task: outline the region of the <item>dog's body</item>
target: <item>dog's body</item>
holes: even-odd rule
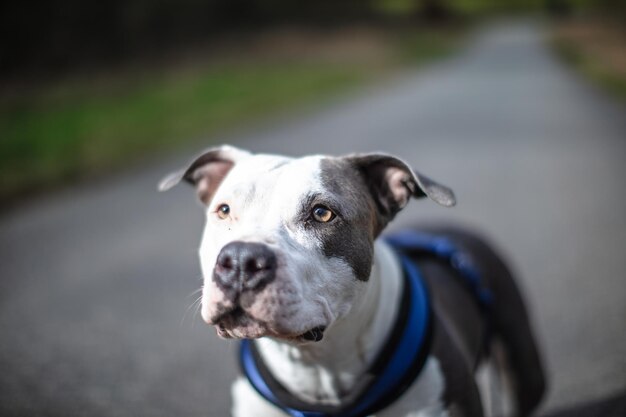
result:
[[[354,399],[368,368],[384,348],[396,320],[403,291],[403,272],[395,252],[377,236],[411,197],[428,197],[447,207],[455,203],[452,191],[413,171],[398,158],[377,154],[338,158],[318,156],[296,159],[267,155],[254,155],[229,146],[208,150],[187,168],[167,178],[160,187],[166,190],[183,179],[195,185],[202,202],[207,206],[207,224],[199,252],[205,282],[202,303],[202,318],[215,326],[220,337],[255,339],[259,355],[275,379],[299,402],[330,407],[339,406]],[[451,268],[435,259],[421,256],[417,261],[432,298],[432,344],[420,373],[407,391],[393,404],[377,412],[376,416],[474,416],[503,414],[493,388],[509,387],[514,415],[528,415],[540,400],[544,387],[542,369],[522,300],[503,262],[480,239],[458,230],[440,228],[429,230],[452,241],[475,259],[486,287],[494,294],[489,318]],[[242,377],[233,384],[233,416],[240,417],[286,415],[264,398]],[[479,389],[475,378],[483,379],[491,373],[491,387]]]

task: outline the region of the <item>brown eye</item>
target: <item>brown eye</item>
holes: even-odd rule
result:
[[[334,219],[335,215],[330,209],[326,207],[321,205],[316,205],[313,209],[312,213],[315,220],[319,222],[326,223]]]
[[[225,219],[229,217],[230,211],[230,207],[226,204],[221,204],[217,209],[217,214],[220,219]]]

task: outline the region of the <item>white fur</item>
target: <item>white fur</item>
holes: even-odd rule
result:
[[[285,417],[286,414],[260,396],[248,382],[245,378],[239,377],[233,384],[231,390],[231,395],[234,401],[231,412],[233,417],[250,417],[254,416],[265,417]]]
[[[487,359],[482,361],[479,365],[475,373],[475,377],[479,390],[484,411],[485,417],[505,417],[514,415],[514,400],[512,382],[508,373],[508,368],[504,354],[501,347],[498,343],[494,341],[491,346],[492,355]]]
[[[414,417],[446,417],[450,414],[445,410],[441,399],[445,386],[445,381],[440,366],[439,361],[431,355],[427,360],[417,380],[399,400],[376,416],[382,417],[407,416]]]

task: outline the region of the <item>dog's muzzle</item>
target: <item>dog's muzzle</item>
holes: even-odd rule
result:
[[[269,334],[303,342],[317,342],[322,340],[326,326],[322,325],[316,326],[302,333],[294,334],[286,329],[272,328],[278,323],[273,323],[265,317],[256,317],[249,311],[249,307],[267,285],[275,280],[277,272],[277,258],[274,252],[265,244],[249,242],[235,241],[223,247],[217,258],[213,273],[213,280],[226,299],[218,305],[218,309],[208,323],[216,326],[218,334],[225,338],[233,337],[233,333],[238,337],[249,337],[254,338]]]

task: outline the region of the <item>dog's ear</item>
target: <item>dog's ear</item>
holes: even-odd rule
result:
[[[364,178],[373,196],[379,212],[385,223],[391,220],[401,209],[405,207],[411,197],[418,198],[427,197],[443,206],[450,207],[456,204],[455,196],[452,190],[413,170],[404,162],[398,158],[386,154],[377,153],[373,154],[366,154],[350,155],[345,158],[353,164]]]
[[[208,204],[217,189],[224,178],[236,163],[240,160],[251,155],[249,152],[227,145],[211,148],[206,150],[192,161],[187,167],[168,175],[159,183],[158,187],[159,191],[166,191],[177,185],[182,179],[195,187],[199,198],[204,204]]]

